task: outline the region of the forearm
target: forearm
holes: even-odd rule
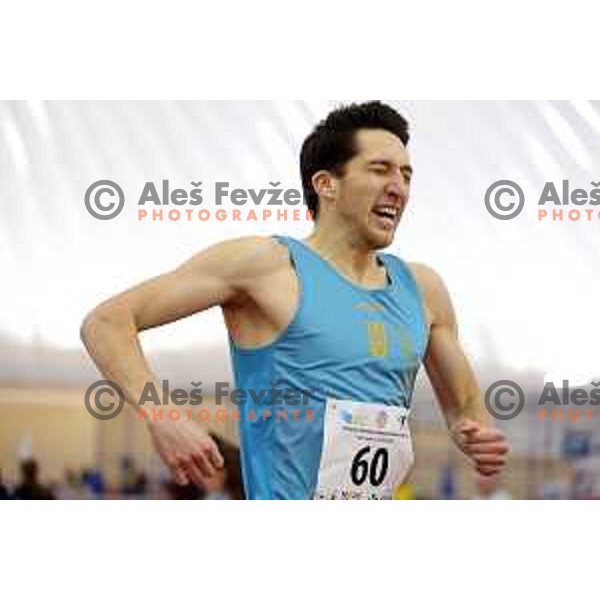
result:
[[[449,427],[451,427],[464,420],[473,420],[485,427],[491,426],[491,419],[486,409],[480,392],[478,390],[469,392],[457,393],[455,400],[444,405],[440,403],[444,416]]]
[[[139,335],[133,318],[126,312],[111,312],[99,310],[89,314],[84,321],[81,328],[81,338],[88,352],[104,378],[116,384],[123,390],[126,402],[137,408],[140,399],[145,386],[150,382],[154,383],[156,389],[160,389],[160,384],[150,368],[143,353],[139,339]]]
[[[456,351],[442,359],[434,360],[430,358],[426,363],[427,372],[433,387],[441,410],[449,428],[466,419],[476,421],[484,426],[491,425],[491,420],[484,403],[482,395],[473,372],[465,355],[461,352]]]
[[[493,422],[485,406],[484,399],[469,361],[459,341],[456,317],[447,291],[440,278],[430,271],[421,271],[421,284],[427,304],[430,321],[430,333],[425,360],[425,366],[452,438],[460,449],[471,459],[479,474],[486,476],[492,476],[499,473],[505,462],[505,454],[509,450],[503,433],[494,428]]]
[[[438,335],[430,341],[429,352],[425,362],[427,371],[452,438],[462,452],[471,460],[478,473],[485,476],[493,476],[500,472],[505,462],[505,455],[508,449],[504,435],[494,427],[493,421],[488,413],[473,371],[465,354],[460,347],[454,334],[437,331]]]

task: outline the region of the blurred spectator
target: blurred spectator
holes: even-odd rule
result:
[[[440,500],[452,500],[456,498],[457,494],[457,486],[455,469],[452,464],[448,464],[441,470],[438,495]]]
[[[82,479],[86,493],[88,499],[102,499],[105,494],[105,482],[103,474],[98,468],[91,468],[84,471],[82,475]]]
[[[21,463],[21,482],[15,490],[15,495],[17,499],[26,500],[51,500],[55,498],[49,489],[42,485],[38,480],[38,463],[33,459],[27,459]]]
[[[497,478],[481,476],[477,476],[477,492],[473,499],[476,500],[510,500],[512,499],[509,493],[501,487]]]
[[[185,486],[178,485],[172,480],[170,480],[163,485],[168,499],[173,500],[198,500],[202,499],[201,490],[195,485],[191,483]]]
[[[12,498],[8,490],[3,483],[2,472],[0,469],[0,500],[8,500]]]
[[[138,471],[134,459],[131,457],[126,455],[121,458],[120,465],[121,474],[120,475],[120,491],[123,496],[144,496],[147,491],[147,478],[144,472]]]
[[[132,489],[135,496],[140,497],[145,497],[148,492],[148,479],[146,474],[142,471],[137,473],[135,481]]]
[[[219,437],[212,435],[224,459],[224,467],[216,472],[211,478],[205,479],[202,489],[192,483],[186,486],[178,486],[170,477],[163,482],[163,489],[168,499],[181,500],[193,500],[197,499],[210,500],[236,500],[245,498],[242,483],[239,448]]]
[[[64,476],[62,481],[58,482],[54,488],[54,492],[57,499],[62,500],[66,500],[81,499],[81,491],[77,475],[72,469],[66,468],[64,472]]]
[[[228,469],[226,464],[222,469],[217,470],[213,476],[204,480],[203,488],[205,493],[204,500],[231,500],[232,498],[227,486],[228,478]]]
[[[224,459],[224,467],[205,483],[205,499],[219,499],[240,500],[245,498],[242,481],[240,454],[239,448],[217,436],[212,436]]]

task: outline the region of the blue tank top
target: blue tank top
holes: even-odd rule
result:
[[[410,270],[399,258],[383,253],[377,255],[387,271],[388,281],[384,289],[369,289],[354,284],[307,245],[291,238],[276,236],[277,240],[287,247],[299,282],[299,303],[296,313],[288,327],[272,344],[254,349],[241,349],[229,336],[236,387],[246,392],[245,400],[239,403],[241,457],[245,490],[248,499],[312,499],[316,485],[322,448],[325,407],[328,398],[377,403],[410,408],[415,380],[427,346],[428,332],[419,290]]]

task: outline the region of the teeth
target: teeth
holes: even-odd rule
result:
[[[381,208],[383,209],[378,209],[376,212],[382,215],[392,218],[396,218],[398,212],[394,209],[388,208]]]

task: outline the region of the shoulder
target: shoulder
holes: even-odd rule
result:
[[[223,276],[230,276],[236,279],[250,277],[255,277],[264,273],[271,272],[284,265],[289,264],[289,255],[286,247],[281,244],[273,237],[249,236],[224,241],[203,250],[196,255],[190,262],[200,265],[209,265]]]
[[[421,263],[407,262],[405,263],[411,272],[423,294],[424,293],[434,293],[446,287],[442,278],[438,272],[428,265]]]
[[[273,238],[253,236],[226,240],[202,249],[174,270],[165,276],[170,278],[164,282],[177,281],[193,285],[211,283],[216,289],[225,290],[234,295],[238,292],[244,292],[267,280],[272,275],[290,267],[289,255],[286,247]]]
[[[273,254],[283,247],[275,238],[263,236],[244,236],[246,237],[233,238],[216,244],[209,249],[218,250],[223,254],[240,256],[257,255],[268,256]]]
[[[231,251],[235,255],[242,255],[249,272],[253,275],[259,275],[263,273],[270,273],[279,269],[289,267],[290,261],[289,252],[288,248],[273,237],[254,236],[236,239],[232,241]]]
[[[451,299],[448,290],[444,281],[440,274],[430,266],[420,263],[406,263],[414,278],[421,294],[432,323],[443,321],[454,321],[454,315]]]

